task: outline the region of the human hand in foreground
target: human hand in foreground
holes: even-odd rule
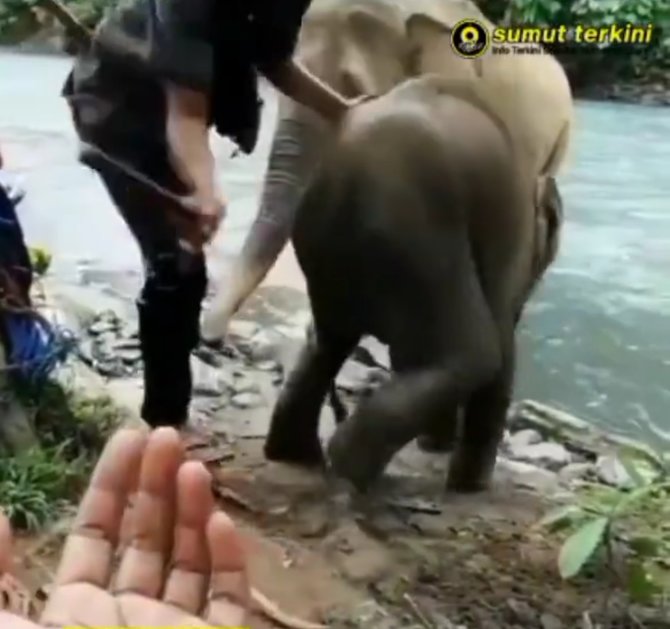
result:
[[[230,518],[221,511],[215,512],[209,474],[200,462],[184,462],[184,452],[178,433],[170,428],[160,428],[147,435],[139,431],[122,430],[110,439],[97,465],[64,548],[56,578],[39,624],[0,611],[0,627],[11,629],[33,629],[69,626],[203,626],[244,626],[248,607],[249,591],[245,558],[240,538]],[[137,491],[129,517],[128,545],[123,552],[115,581],[111,583],[112,563],[121,535],[122,520],[129,496]],[[8,521],[0,515],[0,571],[9,569],[11,556],[11,535]]]

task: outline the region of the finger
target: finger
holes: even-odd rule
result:
[[[216,512],[210,518],[207,529],[207,534],[212,566],[209,607],[206,616],[208,623],[217,626],[244,626],[250,602],[250,593],[245,555],[241,539],[232,520],[224,512]]]
[[[177,477],[177,521],[175,527],[175,541],[171,571],[168,577],[163,598],[167,602],[179,607],[188,613],[196,615],[203,609],[206,599],[211,567],[206,531],[208,522],[214,509],[214,502],[211,487],[211,476],[202,463],[193,461],[182,464]]]
[[[12,565],[12,552],[13,548],[11,528],[9,520],[4,514],[0,512],[0,574],[11,571]]]
[[[175,490],[177,471],[184,458],[184,452],[179,435],[175,429],[166,427],[154,430],[148,441],[143,458],[138,489],[131,517],[129,536],[129,545],[122,557],[114,590],[120,593],[131,591],[152,598],[160,595],[162,587],[164,570],[166,559],[170,556],[175,515],[176,494]]]
[[[103,587],[107,586],[111,570],[113,552],[119,537],[120,528],[128,494],[138,473],[147,437],[140,431],[124,429],[114,434],[107,443],[93,473],[91,482],[81,502],[72,532],[67,538],[55,582],[60,585],[77,582],[86,582]]]

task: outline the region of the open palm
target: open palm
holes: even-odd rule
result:
[[[55,583],[40,620],[43,627],[83,626],[244,626],[249,600],[249,589],[242,545],[232,521],[222,512],[215,512],[209,473],[200,462],[184,462],[184,452],[177,431],[161,427],[147,436],[138,431],[124,430],[112,437],[103,452],[81,504],[73,529],[65,544]],[[129,496],[136,491],[134,505],[128,515],[128,543],[123,551],[115,578],[113,566]],[[9,525],[4,518],[0,522],[0,571],[9,564]],[[20,629],[34,629],[40,625],[0,612],[0,625]]]

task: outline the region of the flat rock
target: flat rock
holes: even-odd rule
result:
[[[205,363],[196,357],[191,357],[191,365],[194,383],[193,388],[195,394],[205,396],[221,396],[227,392],[227,387],[221,371]]]
[[[260,330],[260,326],[256,322],[241,320],[233,320],[230,324],[228,333],[231,338],[236,337],[242,339],[250,339]]]
[[[591,463],[571,463],[561,468],[558,473],[559,479],[567,483],[571,483],[578,480],[583,480],[595,473],[595,465]]]
[[[510,452],[513,458],[523,461],[530,462],[552,471],[558,470],[571,462],[571,455],[565,447],[559,443],[549,442],[544,442],[518,447],[511,447]]]
[[[259,393],[251,392],[245,392],[243,393],[238,393],[231,398],[232,405],[240,409],[246,409],[258,407],[263,403],[263,398]]]
[[[517,486],[526,488],[543,493],[549,491],[553,491],[558,485],[558,478],[556,473],[526,462],[512,460],[501,457],[499,457],[495,466]]]
[[[630,487],[634,484],[628,473],[623,465],[616,456],[611,455],[600,456],[595,465],[595,469],[598,479],[604,483],[616,487],[625,488]]]
[[[512,434],[511,434],[508,440],[508,444],[510,448],[521,448],[538,444],[543,441],[542,435],[537,430],[531,429],[524,429]]]

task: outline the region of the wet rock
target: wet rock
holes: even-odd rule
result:
[[[381,367],[388,370],[390,362],[388,347],[381,343],[373,337],[366,337],[352,353],[352,358],[366,366],[376,368]]]
[[[196,358],[192,356],[191,365],[194,383],[193,388],[195,394],[203,396],[220,396],[226,393],[227,389],[225,382],[221,376],[221,373],[216,369]]]
[[[231,398],[232,405],[240,409],[246,409],[258,407],[263,403],[263,398],[259,393],[251,392],[246,392],[244,393],[238,393]]]
[[[510,435],[508,442],[511,449],[535,445],[541,443],[543,439],[541,434],[537,430],[531,429],[524,429]]]
[[[234,380],[232,387],[233,391],[237,394],[250,393],[259,393],[260,389],[258,383],[253,380],[250,376],[245,373],[243,373]]]
[[[591,476],[595,471],[595,466],[591,463],[570,463],[562,468],[558,473],[559,479],[567,483],[571,483],[578,480],[583,480]]]
[[[509,423],[512,432],[528,428],[538,430],[546,438],[553,434],[566,432],[578,432],[586,434],[591,433],[591,427],[587,422],[565,412],[540,403],[533,400],[524,400],[513,405],[510,412]]]
[[[373,368],[367,367],[355,361],[349,360],[342,368],[336,380],[337,387],[342,390],[352,394],[366,392],[373,388],[377,384],[378,370]]]
[[[499,457],[497,464],[498,471],[508,477],[516,486],[526,488],[543,493],[554,489],[558,483],[558,478],[556,473],[529,463],[511,460]]]
[[[511,455],[516,459],[535,464],[552,471],[556,471],[571,462],[571,456],[567,449],[561,444],[550,442],[544,442],[540,443],[513,448],[511,448]]]
[[[537,612],[529,605],[526,602],[511,598],[507,600],[507,605],[511,612],[514,621],[521,623],[524,626],[536,626],[537,620]]]
[[[564,625],[562,621],[553,615],[548,613],[544,613],[540,618],[540,622],[542,629],[563,629]]]
[[[230,323],[228,334],[231,340],[235,338],[240,339],[250,339],[260,330],[260,326],[256,323],[249,321],[239,320],[235,320]]]
[[[628,473],[623,465],[616,456],[610,455],[600,456],[595,465],[597,478],[602,482],[608,485],[621,488],[628,488],[633,486],[634,484]]]
[[[260,371],[267,372],[277,371],[281,369],[281,365],[277,361],[273,360],[264,360],[253,366]]]
[[[124,363],[128,365],[133,365],[137,363],[141,360],[141,352],[139,349],[127,348],[126,349],[118,350],[116,353],[119,359]]]
[[[108,332],[118,332],[121,328],[122,323],[116,314],[110,311],[104,311],[98,315],[88,329],[89,333],[95,336]]]
[[[540,617],[540,624],[542,627],[542,629],[563,629],[563,622],[551,614],[543,614]]]

